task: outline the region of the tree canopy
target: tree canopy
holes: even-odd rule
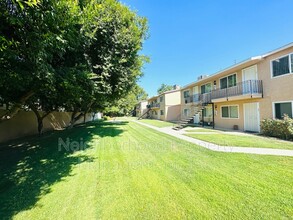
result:
[[[23,1],[5,0],[0,2],[0,66],[1,70],[0,87],[0,97],[3,102],[9,105],[8,111],[4,115],[0,116],[2,121],[6,120],[14,116],[24,106],[36,107],[40,110],[48,112],[64,109],[68,111],[85,113],[91,110],[101,109],[127,95],[136,84],[137,79],[142,76],[142,67],[147,58],[139,53],[147,36],[147,20],[133,12],[127,7],[115,0],[82,0],[78,1],[72,0],[29,0]]]
[[[148,98],[148,94],[144,91],[144,89],[137,85],[135,85],[126,96],[120,99],[113,103],[112,103],[104,109],[104,113],[108,115],[114,116],[115,115],[130,115],[134,109],[134,108],[138,102],[145,100]]]
[[[162,83],[160,87],[158,88],[157,93],[158,95],[163,93],[167,91],[169,91],[173,89],[173,86],[171,85],[169,85]]]

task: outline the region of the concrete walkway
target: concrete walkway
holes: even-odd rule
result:
[[[170,135],[189,142],[203,147],[213,151],[232,153],[243,153],[252,154],[267,155],[284,156],[288,156],[293,157],[293,150],[272,149],[270,148],[256,148],[242,147],[226,146],[222,146],[215,144],[203,141],[183,135],[182,132],[179,132],[172,129],[172,127],[168,127],[160,128],[134,120],[132,121],[134,122],[144,126],[148,127],[160,132]]]

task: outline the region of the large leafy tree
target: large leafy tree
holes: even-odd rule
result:
[[[38,94],[43,91],[47,92],[54,91],[55,76],[59,69],[70,66],[71,67],[79,66],[75,59],[69,60],[75,56],[68,57],[71,51],[78,51],[81,35],[79,35],[78,20],[76,14],[78,14],[78,8],[74,1],[56,0],[44,0],[36,7],[21,7],[9,0],[0,2],[0,17],[2,25],[0,30],[1,42],[1,53],[0,58],[1,74],[0,87],[2,99],[13,106],[2,119],[8,119],[16,114],[22,105],[26,104],[31,97]]]
[[[142,74],[141,69],[143,64],[147,59],[143,56],[139,55],[138,53],[142,48],[142,44],[146,36],[147,24],[146,19],[138,16],[133,12],[132,12],[125,6],[114,0],[104,0],[97,4],[91,5],[88,9],[86,18],[91,20],[94,22],[86,23],[91,25],[85,25],[84,30],[91,34],[90,38],[86,46],[86,53],[92,66],[92,70],[94,74],[95,83],[99,89],[97,94],[107,95],[108,100],[116,100],[128,93],[137,80]]]
[[[14,116],[23,105],[29,105],[36,114],[40,130],[42,126],[42,120],[48,113],[61,108],[72,112],[72,124],[87,112],[91,110],[102,109],[107,105],[116,101],[127,94],[135,84],[136,80],[142,75],[141,69],[146,58],[138,53],[147,34],[146,19],[138,16],[116,0],[44,0],[40,1],[32,0],[20,1],[6,0],[0,2],[0,18],[1,22],[0,31],[0,65],[1,69],[0,88],[0,97],[3,102],[11,104],[9,110],[0,119],[6,120]],[[38,113],[38,110],[44,110],[43,114]]]
[[[130,91],[125,97],[121,98],[115,102],[110,104],[110,105],[105,108],[104,113],[112,116],[117,115],[126,115],[131,114],[135,106],[139,101],[146,100],[148,96],[144,89],[139,86],[136,84]]]

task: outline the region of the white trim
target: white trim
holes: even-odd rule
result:
[[[220,113],[221,119],[231,119],[229,120],[234,119],[240,119],[239,110],[239,104],[233,104],[231,105],[222,105],[220,106],[220,110],[221,112]],[[231,107],[232,106],[236,106],[238,109],[238,117],[236,118],[230,118],[230,115],[229,108],[228,109],[228,111],[229,117],[222,117],[222,107],[226,107]]]
[[[252,102],[248,103],[244,103],[243,106],[243,115],[244,121],[243,128],[245,132],[246,121],[245,112],[245,104],[247,104],[256,103],[257,105],[257,116],[258,120],[257,121],[258,125],[257,123],[258,131],[256,132],[260,132],[260,115],[259,102]]]
[[[270,65],[271,79],[282,77],[284,76],[293,74],[293,72],[291,71],[293,71],[292,67],[291,56],[293,56],[293,53],[288,53],[290,54],[283,55],[281,56],[270,60]],[[289,73],[281,74],[283,75],[273,76],[273,61],[286,57],[288,56],[289,62]]]
[[[291,103],[292,115],[293,117],[293,100],[289,100],[287,101],[280,101],[272,102],[272,107],[273,119],[276,119],[275,112],[275,104],[287,103]]]
[[[236,83],[235,87],[237,84],[237,80],[238,82],[237,77],[237,72],[234,72],[234,73],[227,75],[223,77],[219,78],[219,89],[221,89],[221,79],[226,78],[227,78],[227,88],[231,88],[235,86],[229,87],[228,86],[228,77],[234,75],[236,75]]]
[[[284,50],[289,48],[293,46],[293,43],[290,43],[286,45],[272,51],[267,53],[267,54],[262,55],[263,59],[264,58],[271,55]]]
[[[244,71],[251,68],[255,68],[256,78],[257,81],[258,79],[258,71],[256,63],[255,65],[250,66],[242,69],[242,82],[244,82]]]

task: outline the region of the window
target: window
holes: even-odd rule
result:
[[[184,93],[184,98],[188,98],[190,95],[190,91],[188,89],[187,91],[184,91],[183,95]]]
[[[207,107],[203,109],[203,113],[204,117],[212,117],[212,107]]]
[[[222,106],[221,108],[222,118],[238,118],[238,106]]]
[[[157,111],[154,111],[154,114],[157,115],[158,114]]]
[[[272,76],[274,77],[287,74],[293,72],[293,54],[289,54],[289,55],[276,59],[271,62],[272,70]]]
[[[284,114],[286,114],[290,117],[292,118],[292,102],[286,102],[282,103],[276,103],[274,104],[275,110],[275,118],[279,119],[283,119]]]
[[[185,109],[183,110],[183,114],[185,117],[189,117],[189,111],[190,113],[189,109]]]
[[[236,78],[237,78],[236,74],[235,74],[228,76],[220,79],[220,88],[223,89],[231,87],[236,86]]]
[[[164,111],[162,110],[160,110],[160,115],[164,115]]]
[[[211,83],[207,83],[209,84],[202,85],[201,88],[201,94],[210,93],[211,91]]]
[[[160,97],[160,102],[163,102],[163,96]]]

